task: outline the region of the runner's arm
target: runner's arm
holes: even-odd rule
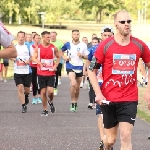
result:
[[[13,58],[17,57],[17,52],[15,47],[13,43],[11,42],[15,39],[14,38],[4,26],[0,21],[0,43],[4,48],[4,50],[0,51],[0,58]]]
[[[57,47],[54,47],[54,53],[57,58],[55,65],[57,67],[59,65],[60,61],[60,56],[61,58],[60,53]]]
[[[38,49],[37,47],[34,51],[32,58],[32,62],[33,61],[36,63],[41,65],[42,64],[38,59]]]

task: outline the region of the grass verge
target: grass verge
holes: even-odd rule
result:
[[[137,116],[141,119],[150,123],[150,118],[149,114],[148,114],[145,112],[139,109],[137,111]]]

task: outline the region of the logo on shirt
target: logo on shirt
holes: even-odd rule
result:
[[[7,34],[11,34],[10,33],[4,26],[0,21],[0,25],[4,30]]]
[[[79,52],[80,50],[81,49],[77,47],[77,51]]]

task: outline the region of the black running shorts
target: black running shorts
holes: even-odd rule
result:
[[[114,127],[120,122],[127,122],[133,125],[134,125],[135,120],[137,111],[137,108],[138,102],[118,102],[116,103],[112,103],[108,105],[101,105],[101,108],[103,115],[104,128],[108,129]]]
[[[77,77],[82,77],[83,75],[83,71],[80,73],[76,73],[75,71],[76,78]],[[74,72],[72,69],[67,69],[66,72],[67,70],[67,74],[69,74],[69,72]]]
[[[23,84],[25,88],[26,87],[30,87],[31,83],[31,74],[14,74],[14,78],[16,86],[20,84]]]
[[[38,81],[39,87],[40,89],[48,87],[54,87],[55,79],[55,75],[51,76],[42,76],[38,75]]]

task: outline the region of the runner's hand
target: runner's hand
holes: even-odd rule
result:
[[[148,90],[147,90],[144,97],[148,104],[148,108],[150,111],[150,93],[149,95],[150,91]]]
[[[55,64],[53,67],[54,72],[55,71],[57,70],[57,66]]]
[[[77,55],[77,56],[82,58],[82,55],[78,50]]]
[[[95,100],[96,103],[100,105],[102,105],[102,100],[106,100],[106,99],[102,94],[101,92],[100,94],[96,95]]]
[[[27,66],[29,64],[29,60],[26,60],[25,63]]]

